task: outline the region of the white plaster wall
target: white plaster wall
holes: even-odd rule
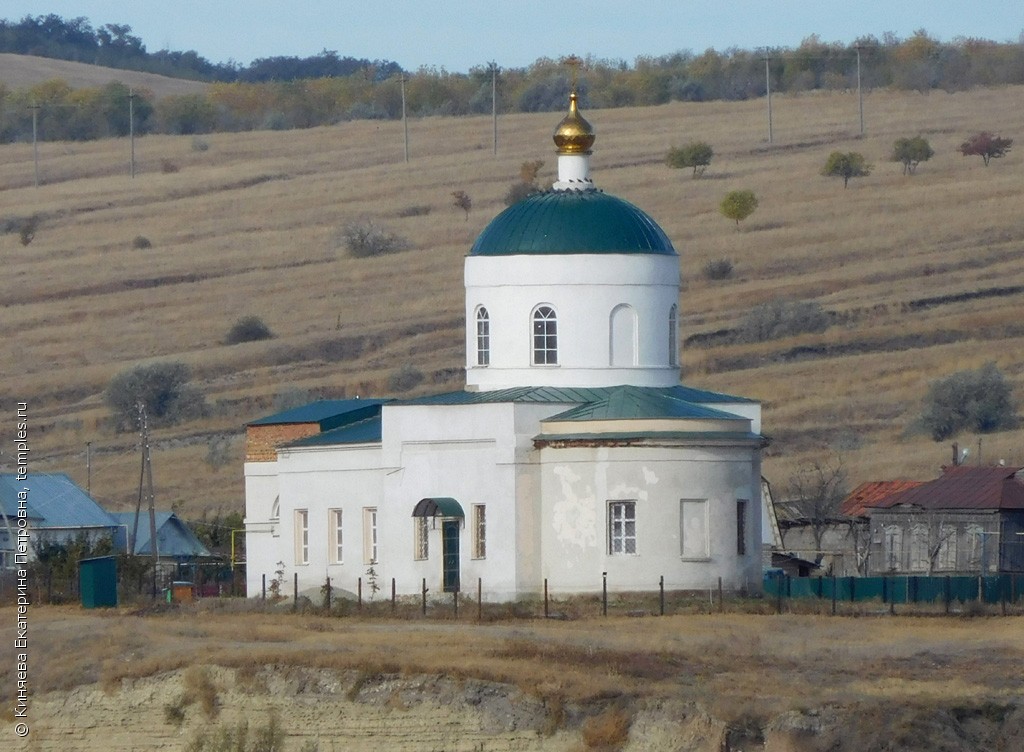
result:
[[[607,572],[610,591],[657,590],[660,576],[664,576],[666,589],[701,589],[716,587],[720,575],[725,588],[761,589],[760,470],[757,450],[745,447],[649,447],[541,449],[543,576],[548,578],[551,592],[593,592],[601,589],[602,572]],[[701,560],[683,560],[679,535],[680,499],[707,499],[709,556]],[[608,501],[613,500],[636,500],[637,554],[608,554]],[[746,554],[738,557],[736,538],[736,499],[748,500],[746,523]]]
[[[469,256],[465,261],[467,390],[489,390],[518,386],[566,386],[589,387],[629,384],[641,386],[671,386],[678,383],[679,366],[669,364],[669,311],[679,297],[679,257],[649,254],[569,255]],[[624,304],[632,307],[638,318],[636,365],[625,367],[610,366],[610,319],[613,309]],[[532,366],[532,312],[541,303],[554,307],[558,320],[558,366]],[[476,366],[476,308],[482,304],[490,314],[490,365]]]
[[[277,548],[274,536],[279,532],[276,520],[272,521],[271,512],[274,500],[278,497],[277,462],[246,462],[244,466],[245,484],[246,571],[246,591],[249,596],[261,596],[261,573],[272,572]]]

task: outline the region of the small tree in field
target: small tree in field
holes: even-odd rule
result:
[[[870,174],[871,168],[860,153],[852,152],[846,153],[835,151],[830,154],[822,171],[823,176],[836,177],[843,177],[845,189],[848,185],[849,178],[866,176]]]
[[[929,159],[935,154],[926,138],[919,136],[910,138],[900,138],[894,142],[891,160],[895,162],[901,162],[903,166],[903,175],[914,174],[918,164]]]
[[[991,159],[1004,157],[1011,147],[1014,140],[997,136],[989,132],[983,131],[973,135],[960,145],[959,150],[964,156],[981,156],[985,166],[988,166]]]
[[[719,206],[720,212],[727,218],[735,221],[738,229],[740,221],[751,215],[758,206],[758,199],[752,190],[737,190],[729,193],[723,198]]]
[[[467,222],[472,205],[471,197],[464,191],[459,190],[451,193],[453,200],[453,206],[464,211]]]
[[[979,369],[956,372],[945,378],[932,382],[925,398],[921,423],[935,441],[940,441],[955,435],[965,429],[985,433],[1013,426],[1016,420],[1012,387],[1003,374],[994,363],[988,363]]]
[[[711,162],[714,153],[712,147],[705,142],[691,142],[684,147],[671,147],[666,156],[666,163],[673,168],[692,168],[692,178],[700,177]]]

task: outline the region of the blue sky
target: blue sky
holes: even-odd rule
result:
[[[87,17],[95,28],[108,23],[128,23],[149,49],[194,50],[211,61],[250,63],[254,58],[281,55],[309,56],[327,48],[352,57],[393,60],[409,71],[425,65],[461,72],[494,59],[502,67],[521,67],[541,57],[557,58],[571,53],[632,62],[639,55],[657,56],[683,50],[774,47],[795,47],[810,34],[818,34],[823,41],[848,43],[859,36],[892,32],[903,39],[921,27],[944,42],[963,35],[1001,41],[1020,41],[1024,26],[1024,0],[969,2],[946,0],[841,0],[752,2],[745,0],[643,1],[590,0],[575,2],[432,0],[298,0],[278,2],[267,0],[137,0],[132,3],[112,3],[107,0],[31,2],[3,0],[0,16],[9,20],[54,13],[66,18]]]

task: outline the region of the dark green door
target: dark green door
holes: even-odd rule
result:
[[[459,530],[460,526],[459,520],[447,520],[442,522],[443,568],[443,592],[460,592]]]

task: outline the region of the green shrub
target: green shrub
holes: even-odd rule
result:
[[[225,343],[231,345],[247,342],[258,341],[273,338],[273,333],[267,325],[259,316],[249,315],[238,319],[226,335]]]
[[[1011,427],[1016,423],[1016,406],[1012,393],[1012,387],[994,363],[988,363],[979,369],[960,371],[931,383],[925,399],[920,423],[930,434],[935,441],[941,441],[965,430],[985,433]]]
[[[749,190],[735,190],[727,194],[720,203],[719,209],[723,216],[736,222],[737,228],[742,220],[748,217],[757,209],[759,202],[753,191]]]
[[[714,154],[712,147],[705,142],[692,142],[682,147],[671,147],[666,156],[666,162],[669,167],[678,168],[692,168],[692,177],[697,178],[704,174],[706,167],[710,164]]]
[[[148,249],[152,247],[152,242],[146,237],[142,235],[138,235],[132,240],[131,247],[138,250]]]

